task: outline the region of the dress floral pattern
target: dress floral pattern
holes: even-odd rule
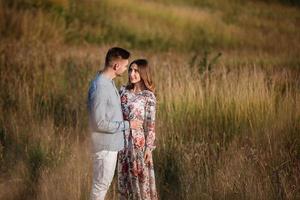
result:
[[[156,148],[154,144],[155,138],[155,119],[156,99],[153,93],[147,90],[142,91],[136,94],[122,87],[120,91],[121,102],[124,120],[132,121],[135,120],[140,121],[143,126],[137,130],[131,130],[125,131],[124,137],[125,147],[123,150],[119,151],[118,162],[118,186],[121,200],[154,200],[158,199],[155,183],[155,177],[152,157],[151,155],[150,164],[146,164],[144,161],[144,153],[147,148],[151,151]]]

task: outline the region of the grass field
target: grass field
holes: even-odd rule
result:
[[[158,103],[156,128],[157,148],[154,153],[156,178],[160,199],[196,200],[205,199],[300,199],[300,9],[298,0],[285,1],[199,0],[152,0],[146,1],[130,0],[108,1],[84,0],[0,0],[0,199],[88,199],[91,186],[92,167],[86,103],[88,84],[98,70],[102,68],[107,48],[117,45],[127,48],[132,52],[132,59],[143,57],[149,59],[157,88]],[[118,199],[115,180],[108,194],[108,199]],[[126,75],[116,80],[119,86],[127,81]]]

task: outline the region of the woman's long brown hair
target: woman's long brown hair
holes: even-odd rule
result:
[[[145,59],[137,59],[130,63],[128,70],[130,70],[131,66],[134,64],[136,64],[138,67],[138,71],[140,75],[141,79],[143,82],[147,90],[148,90],[154,93],[155,91],[155,87],[151,77],[150,66],[149,68],[148,61]],[[133,89],[133,84],[130,83],[130,80],[128,80],[127,90],[128,89]]]

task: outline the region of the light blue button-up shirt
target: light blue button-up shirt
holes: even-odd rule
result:
[[[93,151],[96,152],[103,150],[109,150],[116,151],[121,150],[124,146],[124,138],[123,131],[129,128],[129,122],[123,120],[123,114],[122,114],[120,97],[118,91],[115,86],[114,81],[110,79],[103,74],[100,73],[91,81],[88,94],[88,107],[89,115],[90,127],[92,134]]]

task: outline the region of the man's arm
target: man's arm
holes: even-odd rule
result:
[[[111,133],[111,134],[123,131],[127,129],[129,129],[129,122],[127,121],[108,121],[105,116],[107,112],[110,112],[107,109],[108,95],[109,91],[108,93],[109,88],[107,86],[103,85],[97,85],[97,88],[94,95],[94,102],[92,106],[93,116],[93,131],[100,132]]]

